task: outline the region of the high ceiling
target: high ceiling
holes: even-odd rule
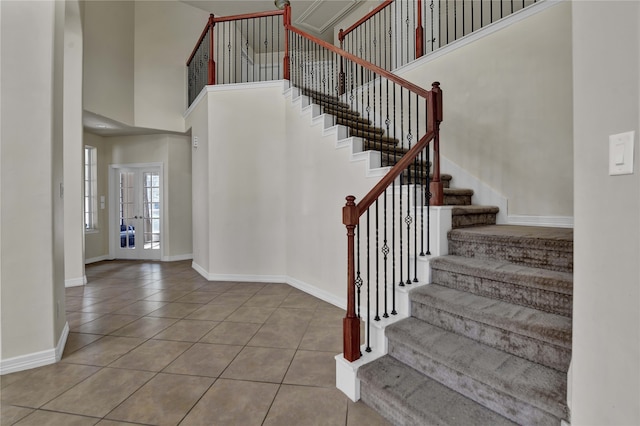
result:
[[[292,24],[312,34],[329,42],[333,42],[333,26],[362,0],[290,0],[292,13]],[[256,12],[276,10],[273,0],[237,0],[233,1],[217,0],[180,0],[183,2],[219,16],[226,16]]]

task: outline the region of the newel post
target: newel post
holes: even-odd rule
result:
[[[340,56],[340,62],[339,81],[338,94],[341,95],[345,93],[345,76],[343,68],[344,57]],[[343,29],[340,29],[339,32],[340,49],[343,49],[343,44],[344,38]]]
[[[417,21],[415,35],[415,46],[416,50],[415,55],[416,59],[421,57],[424,53],[424,40],[423,33],[424,31],[422,23],[422,6],[423,0],[418,0],[417,5]]]
[[[209,49],[208,72],[208,85],[215,85],[215,62],[213,58],[214,56],[214,31],[215,21],[214,14],[210,14],[209,20],[208,24],[210,37],[209,38]]]
[[[434,82],[432,85],[432,91],[433,97],[432,106],[433,110],[432,114],[432,118],[434,125],[434,136],[433,147],[434,157],[433,162],[434,168],[433,173],[433,177],[430,183],[430,188],[431,196],[430,205],[435,206],[439,206],[443,205],[444,192],[443,189],[443,184],[440,179],[440,165],[439,142],[439,125],[443,118],[442,111],[442,93],[439,82]]]
[[[347,298],[347,309],[346,316],[343,320],[343,347],[344,357],[347,361],[352,362],[360,358],[360,320],[356,314],[356,306],[355,259],[355,243],[354,241],[356,224],[358,224],[359,218],[354,196],[346,196],[347,203],[343,208],[343,222],[347,229],[347,254],[348,258],[347,271],[347,285],[348,289]]]
[[[287,3],[284,8],[283,20],[284,30],[284,43],[285,41],[283,64],[283,78],[286,80],[290,80],[290,63],[289,40],[289,28],[291,24],[291,6]]]

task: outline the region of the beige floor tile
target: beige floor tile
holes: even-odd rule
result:
[[[286,348],[297,349],[305,332],[306,326],[300,327],[296,325],[285,323],[286,324],[274,323],[265,323],[260,329],[252,338],[247,345],[250,346],[269,347],[274,348]]]
[[[161,290],[154,294],[144,299],[148,301],[157,301],[172,302],[190,293],[189,291],[184,291],[170,290],[171,286],[167,284],[168,285],[157,284]],[[155,283],[150,285],[146,288],[153,288],[151,286],[156,285]]]
[[[103,338],[92,343],[72,353],[68,356],[63,357],[62,361],[65,363],[82,364],[98,366],[106,366],[132,350],[144,342],[145,340],[141,338],[136,338],[112,336],[104,336]]]
[[[247,294],[252,295],[256,293],[260,290],[265,287],[265,284],[261,283],[235,282],[237,283],[225,293],[230,294]]]
[[[68,311],[78,311],[82,310],[82,308],[98,303],[103,300],[99,298],[79,297],[75,297],[67,295],[65,301],[65,309]]]
[[[224,372],[221,377],[233,379],[281,383],[295,353],[293,349],[283,349],[250,347],[245,347]]]
[[[167,303],[167,302],[139,300],[118,310],[113,313],[117,314],[138,315],[142,316],[146,315],[159,309]]]
[[[279,386],[274,384],[219,379],[207,392],[182,422],[180,426],[200,426],[204,425],[219,426],[257,426],[261,425],[274,398]],[[303,424],[295,422],[291,424]]]
[[[136,300],[111,298],[105,301],[97,303],[82,307],[80,311],[84,312],[93,313],[100,313],[105,314],[114,313],[119,310],[135,302]]]
[[[160,333],[154,336],[153,339],[164,340],[169,340],[191,342],[197,342],[217,325],[221,323],[220,322],[197,320],[180,320]]]
[[[187,303],[171,302],[162,307],[161,308],[150,313],[148,316],[155,317],[176,318],[180,319],[185,317],[197,310],[204,305],[201,304]]]
[[[206,281],[203,286],[198,289],[198,291],[210,291],[219,293],[223,293],[232,288],[236,285],[235,283],[223,281],[210,281],[212,282]]]
[[[176,300],[176,302],[183,303],[193,303],[206,304],[222,293],[215,292],[211,291],[199,291],[199,290],[190,293]]]
[[[283,383],[287,384],[298,385],[317,386],[331,388],[335,388],[336,384],[336,364],[335,357],[336,353],[331,352],[303,351],[297,351],[284,379]]]
[[[101,419],[75,415],[39,410],[34,412],[17,423],[16,426],[93,426]]]
[[[117,297],[121,299],[128,299],[141,300],[151,296],[161,291],[157,289],[143,288],[137,288],[132,290],[121,293]]]
[[[241,322],[256,323],[261,324],[265,322],[275,310],[275,308],[249,307],[241,306],[225,319],[226,321],[235,322]]]
[[[320,300],[313,296],[306,294],[290,294],[283,302],[280,306],[283,307],[293,308],[308,309],[313,309],[317,307],[320,301]]]
[[[164,370],[164,372],[171,373],[202,376],[209,377],[217,377],[222,373],[238,354],[242,350],[242,346],[223,345],[199,343],[196,343],[168,366]]]
[[[286,295],[290,294],[294,288],[287,284],[281,283],[268,283],[261,289],[255,295],[280,295],[286,297]]]
[[[111,364],[110,367],[131,369],[149,371],[160,371],[168,365],[189,348],[192,344],[188,342],[182,342],[158,340],[148,340],[130,352],[124,355]]]
[[[93,313],[75,312],[67,312],[67,321],[69,325],[70,330],[75,330],[81,325],[94,320],[104,315],[102,314]]]
[[[103,337],[102,335],[86,334],[80,333],[70,332],[67,338],[63,354],[63,358],[67,356],[81,348],[86,346],[91,343]]]
[[[14,424],[21,419],[25,417],[34,411],[33,409],[21,407],[10,405],[2,405],[0,408],[0,425],[5,426],[9,426]]]
[[[299,425],[335,426],[345,424],[347,411],[347,397],[337,389],[284,385],[282,385],[264,422],[264,426]]]
[[[177,425],[187,413],[196,403],[212,384],[214,380],[202,377],[198,377],[164,374],[159,374],[147,383],[107,416],[110,419],[157,425]]]
[[[318,308],[315,312],[312,318],[311,324],[315,326],[321,326],[338,327],[342,327],[343,323],[343,320],[346,315],[346,311],[336,307],[330,306],[327,308]]]
[[[29,375],[36,370],[25,370],[23,371],[17,372],[9,374],[0,375],[0,389],[4,389],[5,387],[10,385],[25,378]]]
[[[234,312],[237,308],[236,306],[216,305],[209,304],[200,307],[195,311],[191,314],[186,317],[188,319],[204,320],[217,321],[222,321],[226,319],[230,314]]]
[[[117,421],[113,420],[103,419],[96,424],[96,426],[133,426],[138,425],[140,424],[134,423]]]
[[[389,422],[372,409],[366,405],[361,400],[355,403],[349,400],[347,410],[347,426],[359,426],[363,425],[372,426],[392,426]]]
[[[243,305],[243,307],[252,307],[273,308],[277,308],[286,298],[288,293],[280,294],[262,294],[258,293],[246,301]]]
[[[88,334],[108,334],[125,326],[126,325],[131,323],[139,318],[139,316],[106,314],[90,322],[80,325],[75,331]]]
[[[338,353],[342,352],[343,348],[343,342],[342,327],[325,327],[317,325],[310,325],[305,334],[300,344],[299,349],[308,350],[328,351]]]
[[[313,312],[307,309],[287,308],[280,307],[271,315],[267,321],[267,323],[277,323],[294,325],[300,327],[306,327],[310,322],[313,315]]]
[[[97,417],[103,417],[117,406],[153,377],[155,373],[111,368],[104,368],[81,383],[75,386],[47,404],[43,408],[50,410]]]
[[[226,322],[227,321],[219,323],[216,327],[203,337],[200,341],[206,343],[213,343],[235,345],[245,345],[255,334],[261,326],[260,324],[246,323],[240,323]]]
[[[176,319],[149,317],[143,317],[117,330],[109,333],[113,335],[131,337],[150,338],[177,322]]]
[[[59,363],[35,369],[20,380],[2,389],[1,398],[2,404],[15,405],[26,407],[38,408],[52,399],[60,395],[80,382],[98,371],[98,367]]]
[[[223,305],[229,307],[234,307],[236,308],[242,305],[253,296],[252,294],[238,293],[235,294],[227,292],[218,296],[208,303],[208,305]]]

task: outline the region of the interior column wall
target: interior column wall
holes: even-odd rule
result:
[[[63,207],[59,192],[62,181],[62,128],[59,116],[52,113],[53,107],[60,106],[62,101],[53,97],[61,94],[61,64],[54,61],[54,51],[62,56],[60,38],[64,15],[57,2],[39,1],[30,2],[2,1],[0,5],[0,37],[2,56],[0,89],[1,115],[1,199],[0,243],[2,252],[0,272],[1,313],[0,322],[2,342],[1,356],[3,369],[14,361],[29,357],[32,364],[55,362],[54,350],[61,336],[64,322],[64,299],[60,300],[60,294],[64,294],[64,266],[62,250]],[[39,66],[23,66],[33,61],[33,52],[38,52]]]
[[[571,423],[578,425],[623,425],[640,424],[640,280],[640,162],[638,138],[640,130],[640,3],[623,1],[579,1],[571,3],[573,8],[574,124],[575,200],[573,349],[571,384]],[[609,135],[635,130],[634,173],[630,175],[609,176]]]

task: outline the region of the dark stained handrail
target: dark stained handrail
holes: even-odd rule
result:
[[[393,2],[395,0],[386,0],[355,23],[353,24],[345,30],[340,30],[339,37],[339,41],[342,42],[346,36],[357,28],[361,25]]]

